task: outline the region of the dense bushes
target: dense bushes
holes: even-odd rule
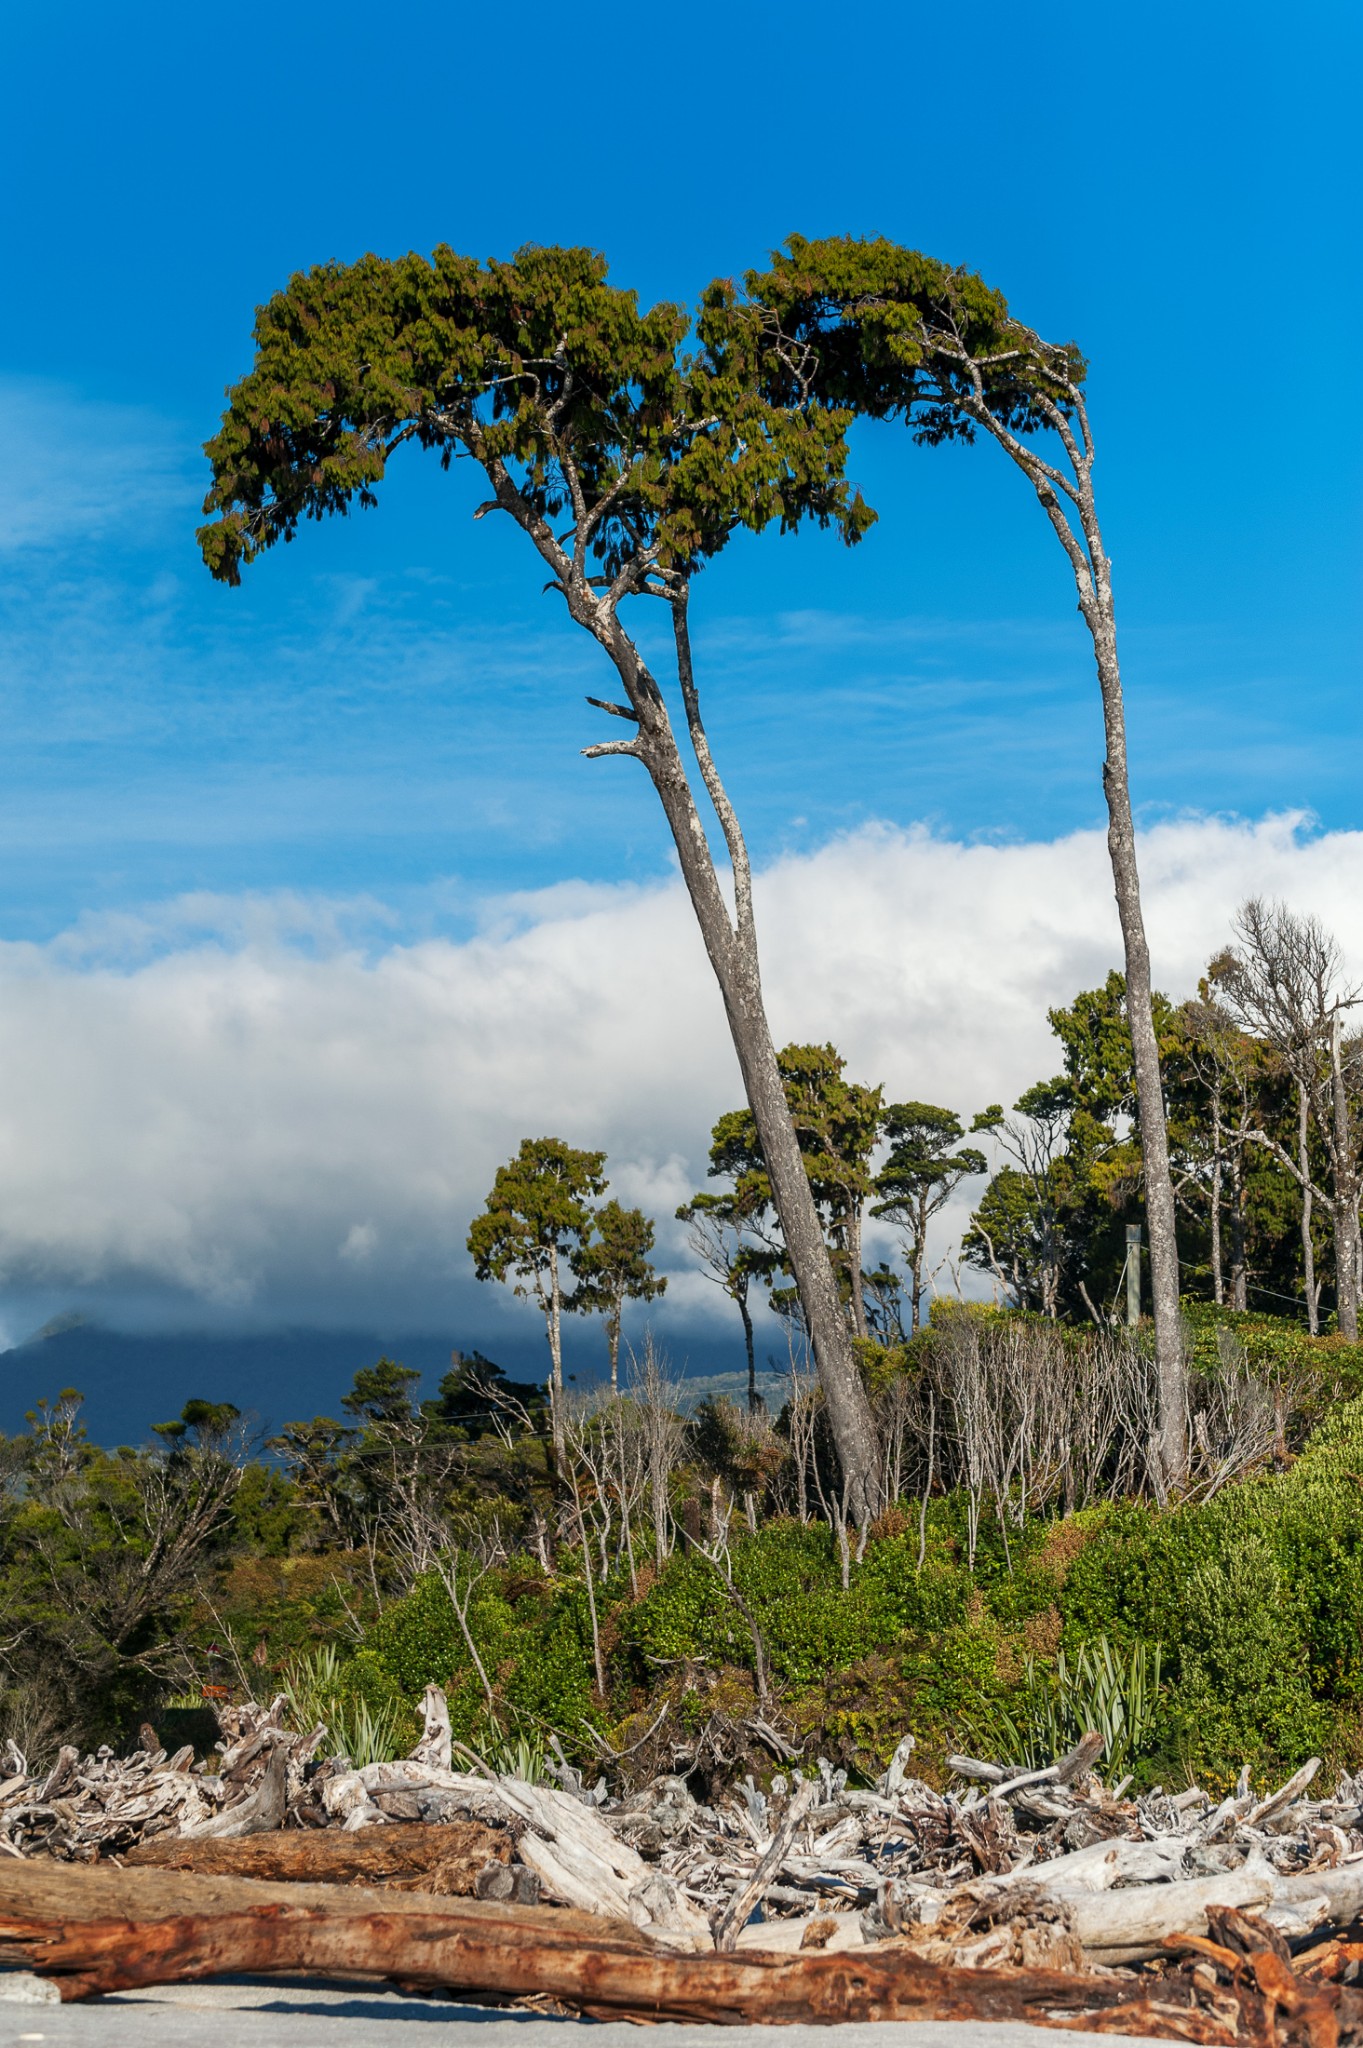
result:
[[[675,1554],[635,1601],[624,1582],[599,1588],[608,1697],[594,1696],[589,1622],[582,1583],[491,1573],[470,1609],[470,1624],[498,1691],[502,1723],[558,1731],[569,1749],[582,1753],[584,1722],[606,1733],[672,1692],[680,1726],[696,1722],[695,1700],[711,1704],[717,1674],[732,1673],[729,1698],[751,1706],[757,1635],[787,1724],[811,1746],[872,1771],[910,1726],[930,1770],[962,1740],[1006,1749],[1044,1689],[1053,1710],[1057,1671],[1070,1676],[1082,1645],[1108,1645],[1118,1665],[1140,1644],[1160,1647],[1163,1683],[1139,1767],[1146,1777],[1224,1783],[1244,1761],[1264,1776],[1323,1750],[1355,1762],[1363,1736],[1363,1398],[1337,1409],[1290,1468],[1225,1490],[1210,1501],[1162,1512],[1144,1503],[1100,1506],[1061,1520],[1033,1523],[1006,1548],[983,1528],[973,1573],[965,1569],[961,1504],[951,1499],[931,1502],[921,1568],[918,1530],[882,1524],[842,1590],[836,1542],[827,1527],[779,1517],[731,1546],[732,1593],[716,1563],[696,1552]],[[452,1682],[457,1722],[470,1740],[487,1732],[487,1710],[446,1593],[432,1574],[387,1610],[368,1636],[369,1653],[409,1698],[429,1679]]]
[[[1228,1489],[1211,1502],[1162,1514],[1142,1505],[1110,1510],[1100,1534],[1074,1559],[1061,1600],[1067,1639],[1078,1642],[1102,1630],[1126,1641],[1137,1636],[1162,1643],[1171,1674],[1159,1741],[1164,1756],[1206,1773],[1222,1772],[1239,1760],[1293,1762],[1331,1742],[1352,1749],[1354,1718],[1363,1683],[1363,1399],[1353,1399],[1328,1418],[1291,1469]]]

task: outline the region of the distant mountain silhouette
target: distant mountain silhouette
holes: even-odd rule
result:
[[[192,1397],[231,1402],[268,1434],[290,1421],[322,1414],[344,1419],[340,1404],[357,1371],[386,1355],[424,1373],[421,1396],[433,1394],[455,1348],[484,1351],[514,1379],[541,1380],[547,1365],[545,1346],[531,1327],[523,1337],[463,1331],[456,1337],[428,1332],[295,1329],[243,1333],[191,1331],[144,1334],[116,1331],[76,1313],[57,1316],[29,1339],[0,1353],[0,1433],[23,1430],[25,1413],[69,1387],[85,1396],[83,1418],[91,1439],[105,1445],[143,1443],[156,1423],[175,1418]],[[684,1351],[672,1368],[685,1382],[687,1407],[708,1393],[746,1402],[746,1374],[713,1369],[724,1360],[702,1355],[687,1362]],[[583,1390],[598,1382],[605,1349],[596,1328],[565,1332],[565,1364]],[[783,1383],[764,1372],[764,1392],[773,1414],[783,1405]]]
[[[25,1413],[69,1386],[85,1395],[84,1421],[92,1439],[106,1445],[143,1442],[155,1423],[175,1417],[191,1397],[232,1402],[268,1430],[317,1414],[342,1415],[340,1403],[358,1370],[387,1355],[423,1372],[429,1393],[449,1366],[454,1338],[425,1332],[294,1329],[255,1333],[195,1332],[140,1334],[112,1330],[78,1316],[61,1316],[20,1345],[0,1353],[0,1431],[21,1430]],[[540,1376],[543,1360],[530,1346],[503,1346],[496,1352],[485,1338],[483,1346],[515,1376]]]

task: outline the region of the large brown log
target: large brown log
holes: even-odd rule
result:
[[[509,1861],[512,1840],[507,1831],[470,1820],[435,1826],[422,1823],[394,1823],[353,1831],[338,1828],[282,1830],[270,1834],[228,1839],[155,1837],[126,1852],[126,1865],[257,1879],[273,1882],[390,1885],[421,1880],[420,1889],[435,1894],[474,1897],[476,1876],[490,1863]]]
[[[65,1999],[237,1972],[369,1976],[416,1986],[509,1998],[548,1996],[592,2015],[741,2024],[939,2019],[1039,2021],[1064,2027],[1085,2023],[1113,2033],[1168,2034],[1209,2045],[1292,2039],[1274,2032],[1273,2007],[1288,2011],[1297,1979],[1266,1993],[1250,1982],[1211,2008],[1185,1975],[1143,1981],[1036,1970],[969,1971],[928,1963],[891,1942],[833,1955],[678,1955],[651,1948],[635,1931],[578,1914],[338,1887],[286,1886],[156,1871],[28,1865],[0,1868],[0,1960],[24,1964],[53,1978]],[[1334,2041],[1357,2042],[1363,2035],[1363,1999],[1330,1985],[1308,1988],[1313,2029],[1328,2016]]]

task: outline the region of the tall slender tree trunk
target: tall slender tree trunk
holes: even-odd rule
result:
[[[764,1010],[755,958],[717,958],[712,954],[730,1026],[800,1301],[854,1515],[859,1522],[873,1518],[880,1505],[879,1454],[871,1408],[851,1349],[850,1336],[803,1160],[788,1113],[783,1083]]]
[[[526,532],[550,568],[575,623],[591,634],[612,662],[628,703],[602,707],[636,726],[635,738],[586,748],[587,756],[626,755],[643,762],[663,806],[689,896],[721,994],[809,1335],[853,1514],[862,1524],[873,1518],[881,1504],[879,1447],[871,1406],[856,1364],[822,1232],[788,1107],[762,996],[748,855],[741,830],[710,753],[694,680],[687,616],[688,589],[683,578],[666,588],[673,619],[678,675],[693,753],[727,846],[733,875],[734,912],[726,903],[662,692],[619,619],[619,597],[644,587],[653,559],[641,559],[615,590],[603,596],[586,576],[585,507],[577,508],[579,541],[570,557],[545,519],[519,492],[502,457],[479,455],[501,505]]]
[[[923,1273],[926,1257],[926,1234],[928,1217],[926,1192],[919,1195],[915,1233],[909,1260],[912,1285],[911,1304],[911,1335],[916,1334],[920,1326],[922,1301],[924,1292]]]
[[[862,1277],[862,1218],[859,1200],[854,1196],[847,1217],[846,1237],[849,1269],[850,1306],[853,1334],[864,1339],[868,1334]]]
[[[1247,1284],[1243,1145],[1238,1143],[1231,1157],[1231,1307],[1243,1313],[1247,1308]]]
[[[559,1273],[558,1249],[556,1244],[550,1247],[548,1288],[541,1287],[541,1305],[544,1311],[551,1362],[551,1371],[548,1386],[555,1468],[560,1475],[565,1468],[566,1420],[564,1413],[562,1363],[562,1300]]]
[[[863,1525],[880,1510],[879,1446],[871,1406],[858,1369],[823,1232],[788,1106],[762,993],[748,856],[740,828],[709,751],[693,679],[684,588],[672,600],[678,667],[691,744],[729,852],[733,877],[734,911],[729,911],[660,689],[613,612],[604,625],[593,599],[585,597],[585,620],[612,657],[639,729],[636,741],[586,750],[633,754],[647,769],[668,820],[686,887],[720,991],[809,1337],[853,1514]]]
[[[1310,1172],[1309,1149],[1309,1104],[1305,1085],[1298,1081],[1298,1176],[1301,1188],[1301,1212],[1300,1225],[1303,1259],[1303,1278],[1307,1309],[1309,1334],[1319,1335],[1319,1288],[1316,1280],[1313,1238],[1313,1185]]]
[[[1081,613],[1090,632],[1101,696],[1106,748],[1102,778],[1108,813],[1107,840],[1125,959],[1126,1007],[1132,1042],[1144,1180],[1159,1402],[1156,1453],[1164,1485],[1178,1485],[1187,1470],[1187,1375],[1180,1307],[1176,1206],[1170,1169],[1163,1087],[1153,1016],[1150,958],[1143,914],[1129,786],[1124,711],[1110,562],[1106,555],[1092,491],[1090,457],[1079,467],[1077,508],[1085,542],[1080,547],[1050,482],[1037,480],[1038,494],[1074,566]]]
[[[1098,598],[1091,623],[1102,698],[1107,751],[1103,774],[1109,814],[1108,844],[1125,953],[1127,1014],[1132,1037],[1145,1190],[1151,1288],[1159,1394],[1158,1446],[1165,1484],[1176,1484],[1185,1475],[1187,1460],[1187,1387],[1179,1293],[1179,1268],[1175,1201],[1169,1163],[1163,1087],[1153,1017],[1150,960],[1143,916],[1128,779],[1123,704],[1107,562],[1096,535]]]
[[[623,1297],[617,1297],[607,1317],[607,1327],[610,1375],[610,1388],[613,1396],[618,1393],[618,1359],[621,1336]]]
[[[1221,1215],[1224,1160],[1220,1091],[1218,1085],[1213,1094],[1213,1163],[1210,1196],[1210,1254],[1214,1301],[1219,1306],[1224,1304],[1224,1280],[1223,1276]]]
[[[743,1326],[748,1380],[748,1406],[750,1414],[755,1414],[760,1405],[760,1398],[757,1388],[753,1323],[747,1303],[747,1285],[745,1280],[742,1293],[734,1296],[739,1310]]]
[[[1332,1020],[1330,1053],[1333,1132],[1333,1213],[1335,1244],[1337,1315],[1341,1335],[1352,1344],[1358,1340],[1358,1198],[1353,1158],[1353,1137],[1342,1062],[1341,1021],[1337,1010]]]

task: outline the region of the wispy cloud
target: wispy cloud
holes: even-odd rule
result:
[[[5,451],[0,470],[0,551],[42,548],[100,537],[116,527],[130,538],[146,539],[145,526],[174,507],[193,508],[195,497],[194,461],[199,451],[153,411],[85,399],[62,388],[37,381],[0,377],[0,439]]]

